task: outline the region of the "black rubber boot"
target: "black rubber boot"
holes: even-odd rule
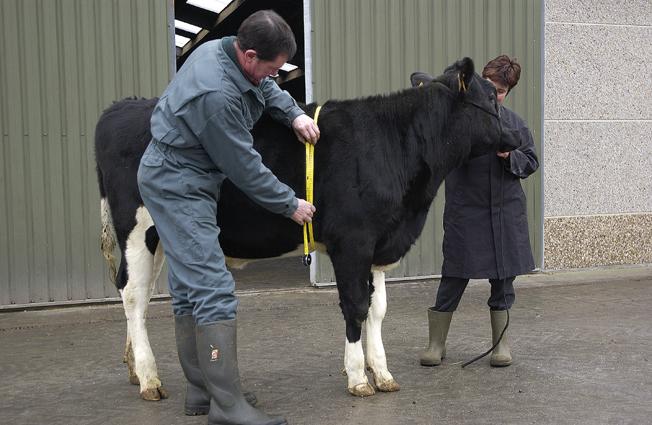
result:
[[[242,394],[237,360],[236,333],[237,321],[233,319],[202,325],[196,325],[196,333],[197,353],[199,364],[207,390],[211,397],[211,402],[208,420],[208,425],[287,425],[286,419],[279,417],[271,417],[250,405]]]
[[[193,315],[185,315],[181,316],[175,316],[175,330],[176,342],[179,360],[187,380],[186,396],[184,406],[184,413],[190,416],[201,415],[205,415],[209,413],[210,405],[210,396],[207,392],[199,366],[196,349],[195,321]],[[250,404],[255,405],[257,400],[253,393],[245,393],[244,397]]]

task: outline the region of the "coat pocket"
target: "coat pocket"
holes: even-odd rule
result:
[[[141,164],[150,167],[159,167],[163,164],[164,156],[154,145],[150,144],[143,155],[141,159]]]

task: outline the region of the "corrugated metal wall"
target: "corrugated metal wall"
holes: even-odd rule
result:
[[[0,307],[116,297],[118,293],[108,279],[99,247],[99,200],[94,161],[94,128],[101,111],[114,100],[133,95],[148,97],[160,94],[167,84],[170,66],[168,43],[168,2],[155,0],[1,0],[0,5],[0,46],[3,58],[0,62],[0,122],[2,138],[0,186]]]
[[[542,0],[414,0],[406,1],[384,0],[320,0],[311,2],[312,22],[313,100],[341,99],[399,90],[409,86],[409,75],[416,70],[426,71],[434,75],[440,74],[447,65],[464,56],[473,58],[479,73],[487,61],[503,53],[518,57],[523,69],[520,82],[505,104],[525,118],[533,132],[541,159],[542,98],[541,28]],[[440,273],[442,260],[441,254],[443,197],[443,187],[438,195],[421,238],[403,261],[401,266],[389,275],[395,278],[435,275]],[[528,198],[530,233],[537,265],[541,267],[542,249],[542,212],[541,192],[542,170],[522,183]],[[328,258],[320,254],[316,282],[327,282],[335,279]]]

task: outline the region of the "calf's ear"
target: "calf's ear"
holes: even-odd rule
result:
[[[434,77],[426,73],[422,72],[415,72],[411,74],[410,79],[413,88],[422,85],[426,85],[430,83],[434,80]]]
[[[466,57],[456,63],[456,67],[458,71],[458,87],[460,92],[466,92],[470,85],[474,75],[474,64],[471,58]]]

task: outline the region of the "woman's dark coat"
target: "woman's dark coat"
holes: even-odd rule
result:
[[[525,123],[517,114],[501,106],[501,115],[504,127],[520,138],[522,145],[504,160],[493,153],[472,159],[449,174],[445,181],[445,195],[444,230],[442,275],[463,278],[505,278],[527,273],[535,268],[529,238],[525,195],[519,181],[536,171],[539,165],[532,135]]]

